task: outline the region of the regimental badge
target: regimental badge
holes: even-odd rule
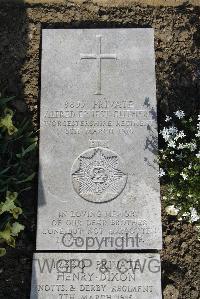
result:
[[[115,153],[107,149],[101,148],[94,148],[86,151],[77,158],[74,163],[72,169],[72,180],[75,191],[83,198],[89,201],[96,203],[101,203],[109,201],[119,196],[125,187],[127,179],[127,174],[120,170],[120,157]]]

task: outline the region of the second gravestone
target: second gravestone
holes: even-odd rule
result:
[[[153,29],[45,29],[42,34],[41,112],[40,137],[40,162],[38,215],[37,232],[37,250],[73,250],[158,249],[162,248],[160,200],[158,173],[158,166],[155,161],[157,148],[156,98]]]
[[[161,289],[160,280],[161,276],[160,265],[160,258],[158,254],[112,253],[39,253],[35,254],[33,266],[31,299],[161,299]]]

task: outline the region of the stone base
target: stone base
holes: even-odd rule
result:
[[[134,253],[36,253],[34,256],[32,278],[31,299],[119,299],[161,299],[161,279],[160,258],[159,254],[142,253],[138,254]]]

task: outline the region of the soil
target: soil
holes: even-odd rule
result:
[[[85,1],[81,4],[66,1],[66,4],[32,4],[0,3],[0,89],[3,94],[17,96],[13,105],[19,115],[30,114],[35,125],[38,126],[38,116],[40,96],[39,92],[40,84],[40,70],[41,28],[68,28],[135,27],[154,27],[155,33],[157,95],[159,114],[159,124],[163,121],[164,115],[178,109],[182,109],[192,114],[198,110],[200,105],[200,49],[200,7],[195,7],[186,3],[176,7],[159,7],[135,4],[116,7],[93,4],[89,1]],[[200,246],[194,224],[179,223],[176,219],[165,215],[163,210],[163,236],[164,248],[162,252],[162,285],[164,298],[196,299],[200,298],[200,275],[199,271],[200,257],[199,252]],[[31,275],[31,269],[32,255],[35,250],[37,182],[36,181],[32,192],[24,194],[22,202],[25,211],[22,222],[26,225],[26,229],[18,241],[16,249],[8,249],[7,255],[0,259],[0,298],[4,299],[21,298],[19,299],[29,298]]]
[[[112,0],[112,2],[109,0],[90,0],[90,2],[100,5],[107,6],[117,6],[132,5],[136,3],[155,6],[161,6],[159,5],[168,6],[177,6],[181,5],[187,1],[183,0]],[[3,2],[16,2],[20,3],[21,2],[36,4],[40,3],[46,3],[53,4],[51,3],[60,4],[65,4],[67,0],[0,0]],[[187,2],[196,6],[200,6],[199,0],[188,0]],[[81,4],[85,2],[85,0],[73,0],[73,3]]]

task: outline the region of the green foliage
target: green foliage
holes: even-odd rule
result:
[[[30,120],[24,119],[22,121],[15,118],[15,113],[9,106],[9,102],[13,100],[13,98],[0,98],[0,244],[6,244],[12,247],[15,247],[15,240],[19,233],[24,230],[24,226],[18,222],[19,216],[23,214],[23,211],[20,202],[20,198],[23,192],[29,190],[35,175],[35,158],[37,151],[37,140],[36,133],[33,129]],[[0,249],[0,256],[2,256],[6,253],[6,249],[4,247]]]
[[[200,210],[200,116],[196,116],[190,117],[185,115],[184,111],[176,111],[171,117],[167,116],[166,119],[166,126],[160,131],[164,142],[164,146],[159,155],[160,165],[160,172],[161,180],[165,187],[164,190],[164,198],[168,213],[174,215],[178,214],[182,217],[187,217],[192,222],[199,220]]]

